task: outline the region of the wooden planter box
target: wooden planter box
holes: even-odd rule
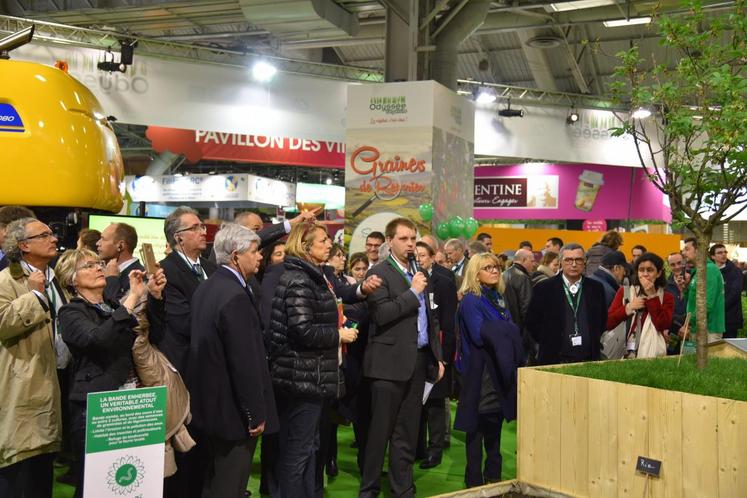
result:
[[[578,497],[643,497],[647,478],[635,471],[637,457],[642,456],[662,461],[661,477],[649,479],[649,497],[742,498],[747,496],[747,402],[690,394],[554,373],[538,368],[521,368],[519,372],[517,447],[517,481]]]

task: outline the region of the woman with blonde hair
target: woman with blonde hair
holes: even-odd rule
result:
[[[343,316],[331,284],[325,276],[322,266],[328,260],[332,243],[325,226],[317,221],[294,224],[286,244],[287,255],[284,263],[285,271],[279,280],[273,297],[269,330],[270,361],[272,381],[276,391],[278,414],[280,418],[279,457],[276,476],[279,480],[280,497],[309,498],[315,495],[315,451],[319,444],[319,425],[324,401],[340,396],[341,382],[338,351],[341,344],[354,342],[358,336],[355,329],[343,327]]]
[[[460,290],[464,296],[457,311],[458,328],[457,367],[462,372],[462,386],[455,420],[454,429],[466,432],[466,452],[465,483],[468,488],[500,480],[502,461],[500,451],[500,438],[503,419],[514,420],[516,413],[516,369],[522,364],[524,356],[520,331],[511,318],[509,302],[516,299],[501,277],[499,259],[491,253],[477,254],[469,260]],[[483,444],[486,452],[484,471],[482,467]]]

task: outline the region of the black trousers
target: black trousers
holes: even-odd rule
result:
[[[735,326],[726,326],[726,329],[723,335],[723,339],[730,338],[736,338],[739,329]]]
[[[413,497],[413,464],[415,456],[426,371],[431,354],[428,350],[418,352],[415,368],[411,378],[406,381],[392,381],[372,378],[371,387],[372,414],[366,446],[360,490],[360,497],[375,498],[380,492],[380,479],[387,447],[389,445],[389,478],[392,497]]]
[[[501,477],[502,459],[500,451],[500,441],[503,415],[499,412],[494,413],[480,414],[478,418],[478,430],[474,433],[467,433],[466,442],[466,453],[467,461],[465,469],[465,483],[468,488],[482,485],[486,483],[499,481]],[[483,468],[483,445],[486,453],[485,463]]]
[[[202,492],[202,498],[243,498],[251,472],[251,465],[258,438],[254,437],[239,441],[228,441],[215,437],[202,437],[206,444],[208,466]]]
[[[53,464],[56,453],[47,453],[28,458],[16,463],[0,469],[0,497],[5,498],[52,498],[53,478]]]
[[[322,411],[323,401],[315,399],[305,399],[300,397],[280,395],[276,400],[280,418],[279,451],[276,474],[279,481],[279,498],[314,498],[316,491],[315,466],[315,455],[319,445],[319,423]]]
[[[422,454],[426,457],[430,457],[438,459],[442,457],[447,427],[446,404],[445,398],[437,398],[433,399],[429,398],[423,407],[422,411],[418,442],[418,453]]]
[[[202,433],[192,423],[186,427],[197,444],[187,453],[174,452],[178,472],[164,480],[164,497],[169,498],[201,498],[205,478],[208,459],[207,444]]]

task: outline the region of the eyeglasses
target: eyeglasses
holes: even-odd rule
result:
[[[196,224],[190,227],[179,230],[174,233],[181,233],[186,231],[199,232],[206,232],[207,228],[205,224],[199,223],[201,224]]]
[[[367,243],[366,242],[365,247],[370,248],[378,248],[382,246],[384,244],[382,243],[377,243],[379,244],[371,243]]]
[[[499,271],[499,270],[498,266],[494,265],[488,265],[486,266],[481,268],[480,270],[483,271],[490,273]]]
[[[91,270],[100,269],[103,271],[106,265],[106,263],[102,261],[89,261],[76,269],[78,270]]]
[[[727,251],[723,250],[719,250],[715,251],[715,254],[719,255],[726,254],[727,254]]]
[[[566,258],[562,259],[563,263],[571,266],[578,265],[584,265],[586,261],[585,258]]]
[[[51,237],[55,237],[55,235],[52,231],[48,231],[36,235],[25,237],[27,238],[22,239],[22,241],[27,241],[36,239],[45,240],[49,239]]]

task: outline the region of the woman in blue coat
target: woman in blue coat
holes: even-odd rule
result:
[[[498,258],[488,252],[471,257],[460,290],[464,296],[457,312],[459,331],[457,366],[462,375],[462,388],[456,415],[454,428],[466,432],[466,452],[465,483],[467,487],[473,487],[500,480],[502,460],[500,452],[500,438],[503,419],[515,419],[516,371],[523,358],[522,340],[518,327],[512,322],[509,310],[511,300],[516,298],[502,280]],[[485,464],[482,470],[483,445],[486,453]]]

